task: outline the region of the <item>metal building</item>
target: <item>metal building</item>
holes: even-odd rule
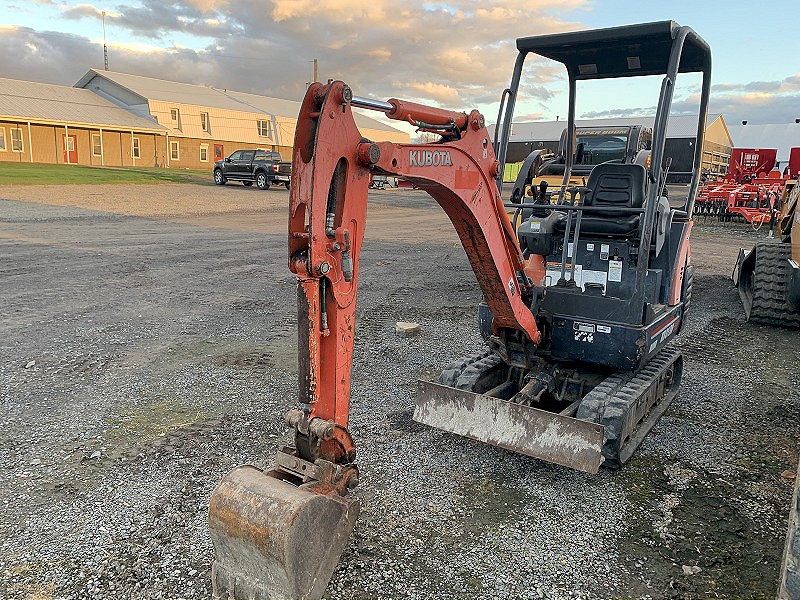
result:
[[[783,171],[789,162],[791,148],[800,147],[800,122],[795,121],[794,123],[778,124],[736,124],[729,127],[735,148],[774,148],[778,150],[775,168]]]
[[[162,147],[167,130],[153,120],[135,115],[87,90],[71,87],[0,78],[0,161],[109,166],[153,166],[158,148]]]
[[[171,167],[201,169],[209,168],[213,162],[231,154],[235,150],[246,148],[260,148],[279,151],[284,160],[290,160],[300,102],[199,85],[169,81],[135,75],[91,69],[75,84],[76,88],[84,88],[143,118],[149,118],[168,128],[163,147],[159,153],[159,164]],[[409,135],[369,117],[357,113],[356,122],[364,136],[378,141],[409,142]]]

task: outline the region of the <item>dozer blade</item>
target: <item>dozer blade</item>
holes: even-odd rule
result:
[[[593,474],[597,473],[603,460],[602,453],[604,438],[604,429],[601,425],[514,403],[500,399],[429,382],[418,381],[417,403],[413,415],[413,420],[427,425],[509,450]]]
[[[322,596],[355,523],[360,507],[358,500],[348,500],[335,493],[325,495],[311,490],[311,486],[295,486],[252,466],[246,465],[235,468],[215,488],[209,503],[209,528],[216,555],[212,568],[213,597],[225,600],[317,599]]]

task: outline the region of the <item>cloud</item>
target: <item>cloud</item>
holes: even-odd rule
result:
[[[71,7],[65,6],[61,13],[64,18],[71,19],[79,19],[88,17],[102,19],[103,11],[92,5],[86,4],[81,4]]]
[[[310,60],[319,58],[320,79],[339,78],[348,82],[358,94],[379,98],[398,97],[466,110],[477,104],[496,104],[508,82],[516,53],[514,34],[524,22],[526,35],[574,29],[580,25],[561,16],[585,6],[588,0],[554,0],[522,6],[517,0],[497,0],[485,6],[466,0],[399,5],[387,0],[267,0],[240,2],[205,0],[179,0],[167,4],[157,0],[120,0],[106,16],[111,69],[296,99],[301,98],[311,74]],[[40,61],[32,72],[16,66],[9,69],[45,80],[72,84],[90,67],[102,62],[95,42],[77,35],[21,29],[0,33],[0,45],[12,50],[18,65],[34,62],[24,49],[27,41],[39,48]],[[556,80],[551,71],[541,68],[527,80],[534,98],[545,101],[554,94],[547,86]],[[63,7],[62,14],[66,19],[99,18],[100,9],[92,3]],[[194,50],[177,48],[173,40],[176,34],[185,46],[188,35],[197,38]],[[145,46],[115,44],[115,38],[131,39]],[[153,53],[153,46],[160,46],[164,52]]]
[[[472,0],[428,0],[423,3],[398,3],[385,0],[177,0],[166,4],[160,0],[117,0],[105,17],[112,70],[300,100],[312,75],[312,59],[319,58],[319,80],[344,79],[358,95],[383,99],[394,97],[460,110],[483,107],[488,121],[494,121],[501,92],[508,86],[516,54],[515,37],[580,29],[578,20],[593,3],[589,0],[547,0],[525,3],[514,0],[496,0],[478,5]],[[2,75],[65,84],[73,84],[90,68],[103,63],[102,46],[95,40],[79,35],[17,27],[0,29],[0,50],[15,60],[5,62]],[[800,90],[800,73],[779,81],[715,85],[713,109],[727,107],[744,112],[757,109],[768,115],[771,107],[781,116]],[[562,66],[536,58],[528,59],[517,110],[530,116],[557,114],[554,101],[564,102],[565,75]],[[67,19],[99,18],[99,7],[89,3],[60,8]],[[602,111],[602,116],[625,115],[640,110],[654,111],[654,106],[638,109]]]
[[[438,83],[430,82],[423,83],[415,82],[408,82],[404,87],[418,92],[417,97],[426,100],[437,102],[443,105],[453,106],[458,104],[460,99],[459,91],[452,87]]]

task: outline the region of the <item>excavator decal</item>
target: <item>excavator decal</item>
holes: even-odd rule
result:
[[[428,166],[452,166],[453,164],[449,151],[433,151],[411,150],[409,153],[409,166],[425,167]]]

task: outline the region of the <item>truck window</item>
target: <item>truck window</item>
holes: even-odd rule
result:
[[[251,150],[249,151],[242,151],[242,156],[241,160],[250,161],[252,161],[255,153],[256,152]]]
[[[241,160],[242,152],[243,151],[236,151],[231,154],[229,158],[232,162],[233,161]]]
[[[577,142],[576,147],[583,149],[580,158],[579,164],[592,165],[596,165],[613,160],[622,162],[626,156],[628,140],[627,133],[615,134],[582,134],[579,132],[577,136]]]

